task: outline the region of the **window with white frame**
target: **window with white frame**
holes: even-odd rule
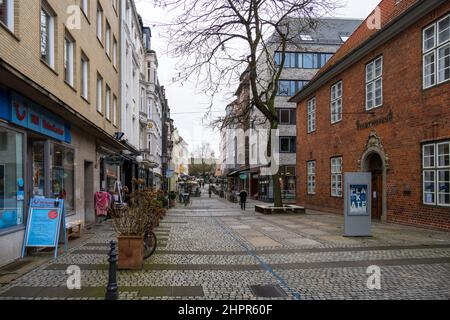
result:
[[[422,152],[423,162],[422,160],[423,178],[423,203],[425,204],[443,206],[450,206],[450,141],[444,141],[446,142],[441,142],[426,144],[423,147]]]
[[[106,119],[110,120],[111,118],[111,90],[109,86],[107,85],[106,84],[105,99],[105,111]]]
[[[332,86],[331,89],[331,124],[336,123],[342,120],[342,102],[343,88],[342,81],[339,81],[339,82]]]
[[[89,11],[89,1],[91,0],[81,0],[81,2],[80,6],[82,11],[85,15],[87,17],[88,17]]]
[[[0,0],[0,22],[4,24],[10,31],[14,32],[14,0]]]
[[[103,86],[103,79],[99,74],[97,77],[97,111],[101,113],[102,113],[102,104]]]
[[[314,97],[307,102],[307,133],[310,133],[315,131],[316,129],[316,98]]]
[[[109,23],[106,19],[105,40],[105,49],[108,56],[111,56],[111,28]]]
[[[40,15],[40,39],[41,59],[49,66],[54,69],[55,65],[55,16],[46,4],[42,3]]]
[[[81,73],[80,71],[81,77],[81,95],[84,99],[88,100],[89,96],[89,60],[86,55],[83,52],[81,55]]]
[[[382,56],[367,64],[366,67],[366,110],[370,110],[379,107],[383,104],[382,87],[383,60]]]
[[[103,10],[100,5],[101,4],[97,3],[97,37],[102,43],[103,37]]]
[[[113,50],[112,48],[113,52],[112,51],[113,58],[113,66],[116,67],[117,67],[117,41],[115,37],[113,37]]]
[[[114,94],[113,99],[113,104],[112,108],[113,118],[113,125],[116,126],[117,126],[117,98]]]
[[[307,190],[308,194],[315,194],[316,180],[316,161],[310,161],[308,162],[307,163]]]
[[[74,68],[75,42],[71,36],[66,32],[64,40],[64,75],[66,83],[73,87],[74,85]]]
[[[331,196],[336,197],[342,197],[342,157],[334,157],[336,158],[331,158]]]
[[[449,14],[426,27],[423,31],[423,87],[428,88],[446,81],[450,80],[450,14]]]

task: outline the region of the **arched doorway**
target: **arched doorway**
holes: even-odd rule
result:
[[[371,197],[372,203],[372,218],[376,220],[380,220],[383,222],[387,222],[387,173],[390,167],[390,161],[388,156],[385,152],[381,139],[374,129],[369,135],[365,148],[360,161],[358,161],[360,171],[365,172],[372,172],[372,193]]]
[[[379,154],[374,152],[370,154],[366,157],[366,170],[372,173],[372,198],[371,205],[372,219],[377,220],[381,220],[383,213],[383,162]]]

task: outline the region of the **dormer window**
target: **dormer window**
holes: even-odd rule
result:
[[[313,39],[311,35],[307,35],[301,34],[303,35],[300,35],[301,40],[306,41],[312,41]]]

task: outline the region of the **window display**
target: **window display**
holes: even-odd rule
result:
[[[51,187],[52,197],[63,199],[65,200],[65,208],[66,212],[74,211],[74,150],[65,147],[61,145],[52,144],[51,150],[52,158],[52,164],[51,168],[52,174],[52,180]]]
[[[23,134],[0,127],[0,230],[24,224],[24,187],[23,142]]]

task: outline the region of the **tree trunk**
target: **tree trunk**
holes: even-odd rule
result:
[[[274,202],[274,206],[277,207],[283,207],[283,203],[281,189],[280,177],[279,173],[279,169],[278,167],[277,173],[272,176],[273,188]],[[279,153],[279,150],[272,150],[272,140],[273,138],[270,132],[270,139],[268,139],[268,149],[269,149],[271,153],[270,152],[271,157],[274,153]],[[278,124],[276,121],[272,121],[274,122],[271,122],[271,129],[274,130],[278,129]]]

